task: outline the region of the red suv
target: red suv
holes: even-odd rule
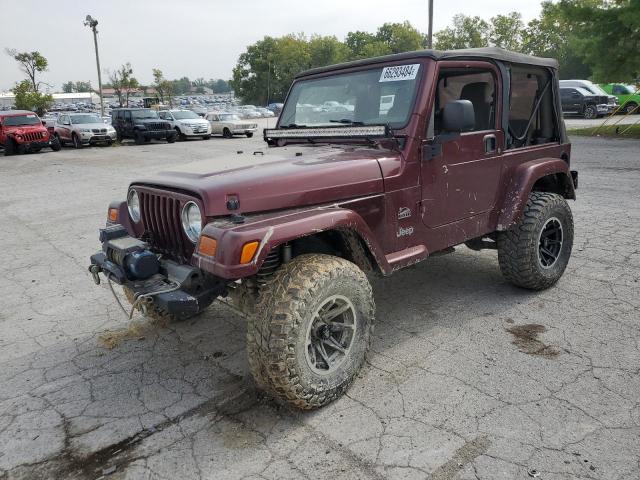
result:
[[[13,110],[8,111],[0,111],[0,144],[4,149],[4,155],[9,156],[17,153],[38,152],[45,147],[49,147],[54,151],[59,151],[61,148],[59,141],[55,138],[51,136],[44,122],[34,113],[29,111]]]

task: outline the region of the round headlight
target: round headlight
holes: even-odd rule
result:
[[[127,199],[128,210],[131,217],[134,222],[139,222],[141,217],[140,212],[140,204],[139,197],[137,193],[134,189],[130,189],[128,194]]]
[[[194,243],[196,243],[200,235],[202,228],[202,216],[198,206],[195,202],[191,201],[184,205],[182,212],[182,226],[188,238]]]

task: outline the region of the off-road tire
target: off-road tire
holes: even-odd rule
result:
[[[123,136],[120,130],[117,130],[116,133],[116,140],[118,143],[122,143],[123,139]]]
[[[147,305],[146,303],[144,307],[138,306],[137,308],[145,317],[151,319],[154,323],[165,326],[171,323],[178,321],[176,317],[163,310],[158,308],[152,303]],[[124,294],[131,305],[133,305],[135,301],[134,292],[127,287],[123,287]]]
[[[586,105],[582,116],[586,119],[596,119],[598,116],[597,107],[594,105]]]
[[[301,409],[308,410],[321,407],[340,397],[354,380],[363,363],[372,338],[375,308],[371,287],[363,271],[349,261],[329,255],[319,254],[300,255],[279,268],[272,278],[262,289],[256,307],[256,314],[249,318],[247,330],[247,348],[250,370],[258,386],[277,399]],[[320,374],[312,370],[305,353],[307,333],[315,311],[334,295],[339,295],[349,299],[355,310],[353,321],[356,327],[348,352],[332,372]]]
[[[246,137],[248,138],[252,138],[253,136],[253,132],[248,132],[247,134],[246,132]]]
[[[177,136],[175,135],[168,135],[166,139],[168,143],[175,143],[176,141]]]
[[[55,152],[59,151],[62,149],[62,145],[60,141],[59,137],[56,136],[50,140],[50,148]]]
[[[498,258],[501,271],[506,279],[517,286],[533,290],[542,290],[550,287],[556,283],[564,272],[570,258],[573,242],[574,229],[572,213],[568,204],[564,198],[558,194],[543,192],[531,192],[521,219],[516,225],[507,231],[498,233]],[[561,225],[561,237],[562,241],[556,261],[546,268],[542,264],[539,251],[543,228],[555,218]]]
[[[145,138],[143,133],[139,131],[135,131],[137,132],[134,132],[134,140],[136,145],[141,145],[145,143]]]
[[[223,137],[227,139],[229,139],[233,137],[232,133],[228,128],[224,128],[223,131]]]
[[[11,156],[15,154],[16,152],[16,147],[15,143],[13,139],[6,137],[6,142],[4,146],[4,156]]]

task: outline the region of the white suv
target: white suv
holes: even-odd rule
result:
[[[184,140],[188,137],[201,137],[205,140],[211,138],[211,126],[208,121],[202,118],[193,111],[177,109],[175,110],[158,111],[159,116],[171,124],[178,134],[179,140]]]

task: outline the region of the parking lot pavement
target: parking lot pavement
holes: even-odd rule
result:
[[[616,115],[611,118],[602,117],[597,119],[586,119],[575,116],[565,116],[564,119],[566,128],[570,129],[581,128],[596,127],[602,124],[606,121],[606,125],[628,125],[640,121],[640,116],[636,115],[630,115],[626,116]]]
[[[129,325],[105,286],[95,287],[87,271],[88,258],[98,247],[97,228],[103,224],[109,200],[123,197],[131,177],[207,158],[222,168],[261,160],[250,153],[264,147],[259,139],[214,140],[75,150],[0,158],[0,328],[0,479],[124,478],[295,479],[301,478],[482,479],[584,479],[637,479],[640,471],[640,341],[639,142],[575,137],[572,164],[580,170],[579,199],[573,204],[576,228],[574,253],[567,272],[556,287],[538,294],[517,289],[502,280],[494,251],[476,253],[461,247],[453,254],[435,258],[373,283],[377,305],[377,323],[371,356],[348,395],[321,410],[304,414],[279,407],[253,390],[244,354],[244,320],[223,305],[215,305],[195,319],[161,328],[142,321]],[[229,165],[216,161],[216,153],[240,151]]]

